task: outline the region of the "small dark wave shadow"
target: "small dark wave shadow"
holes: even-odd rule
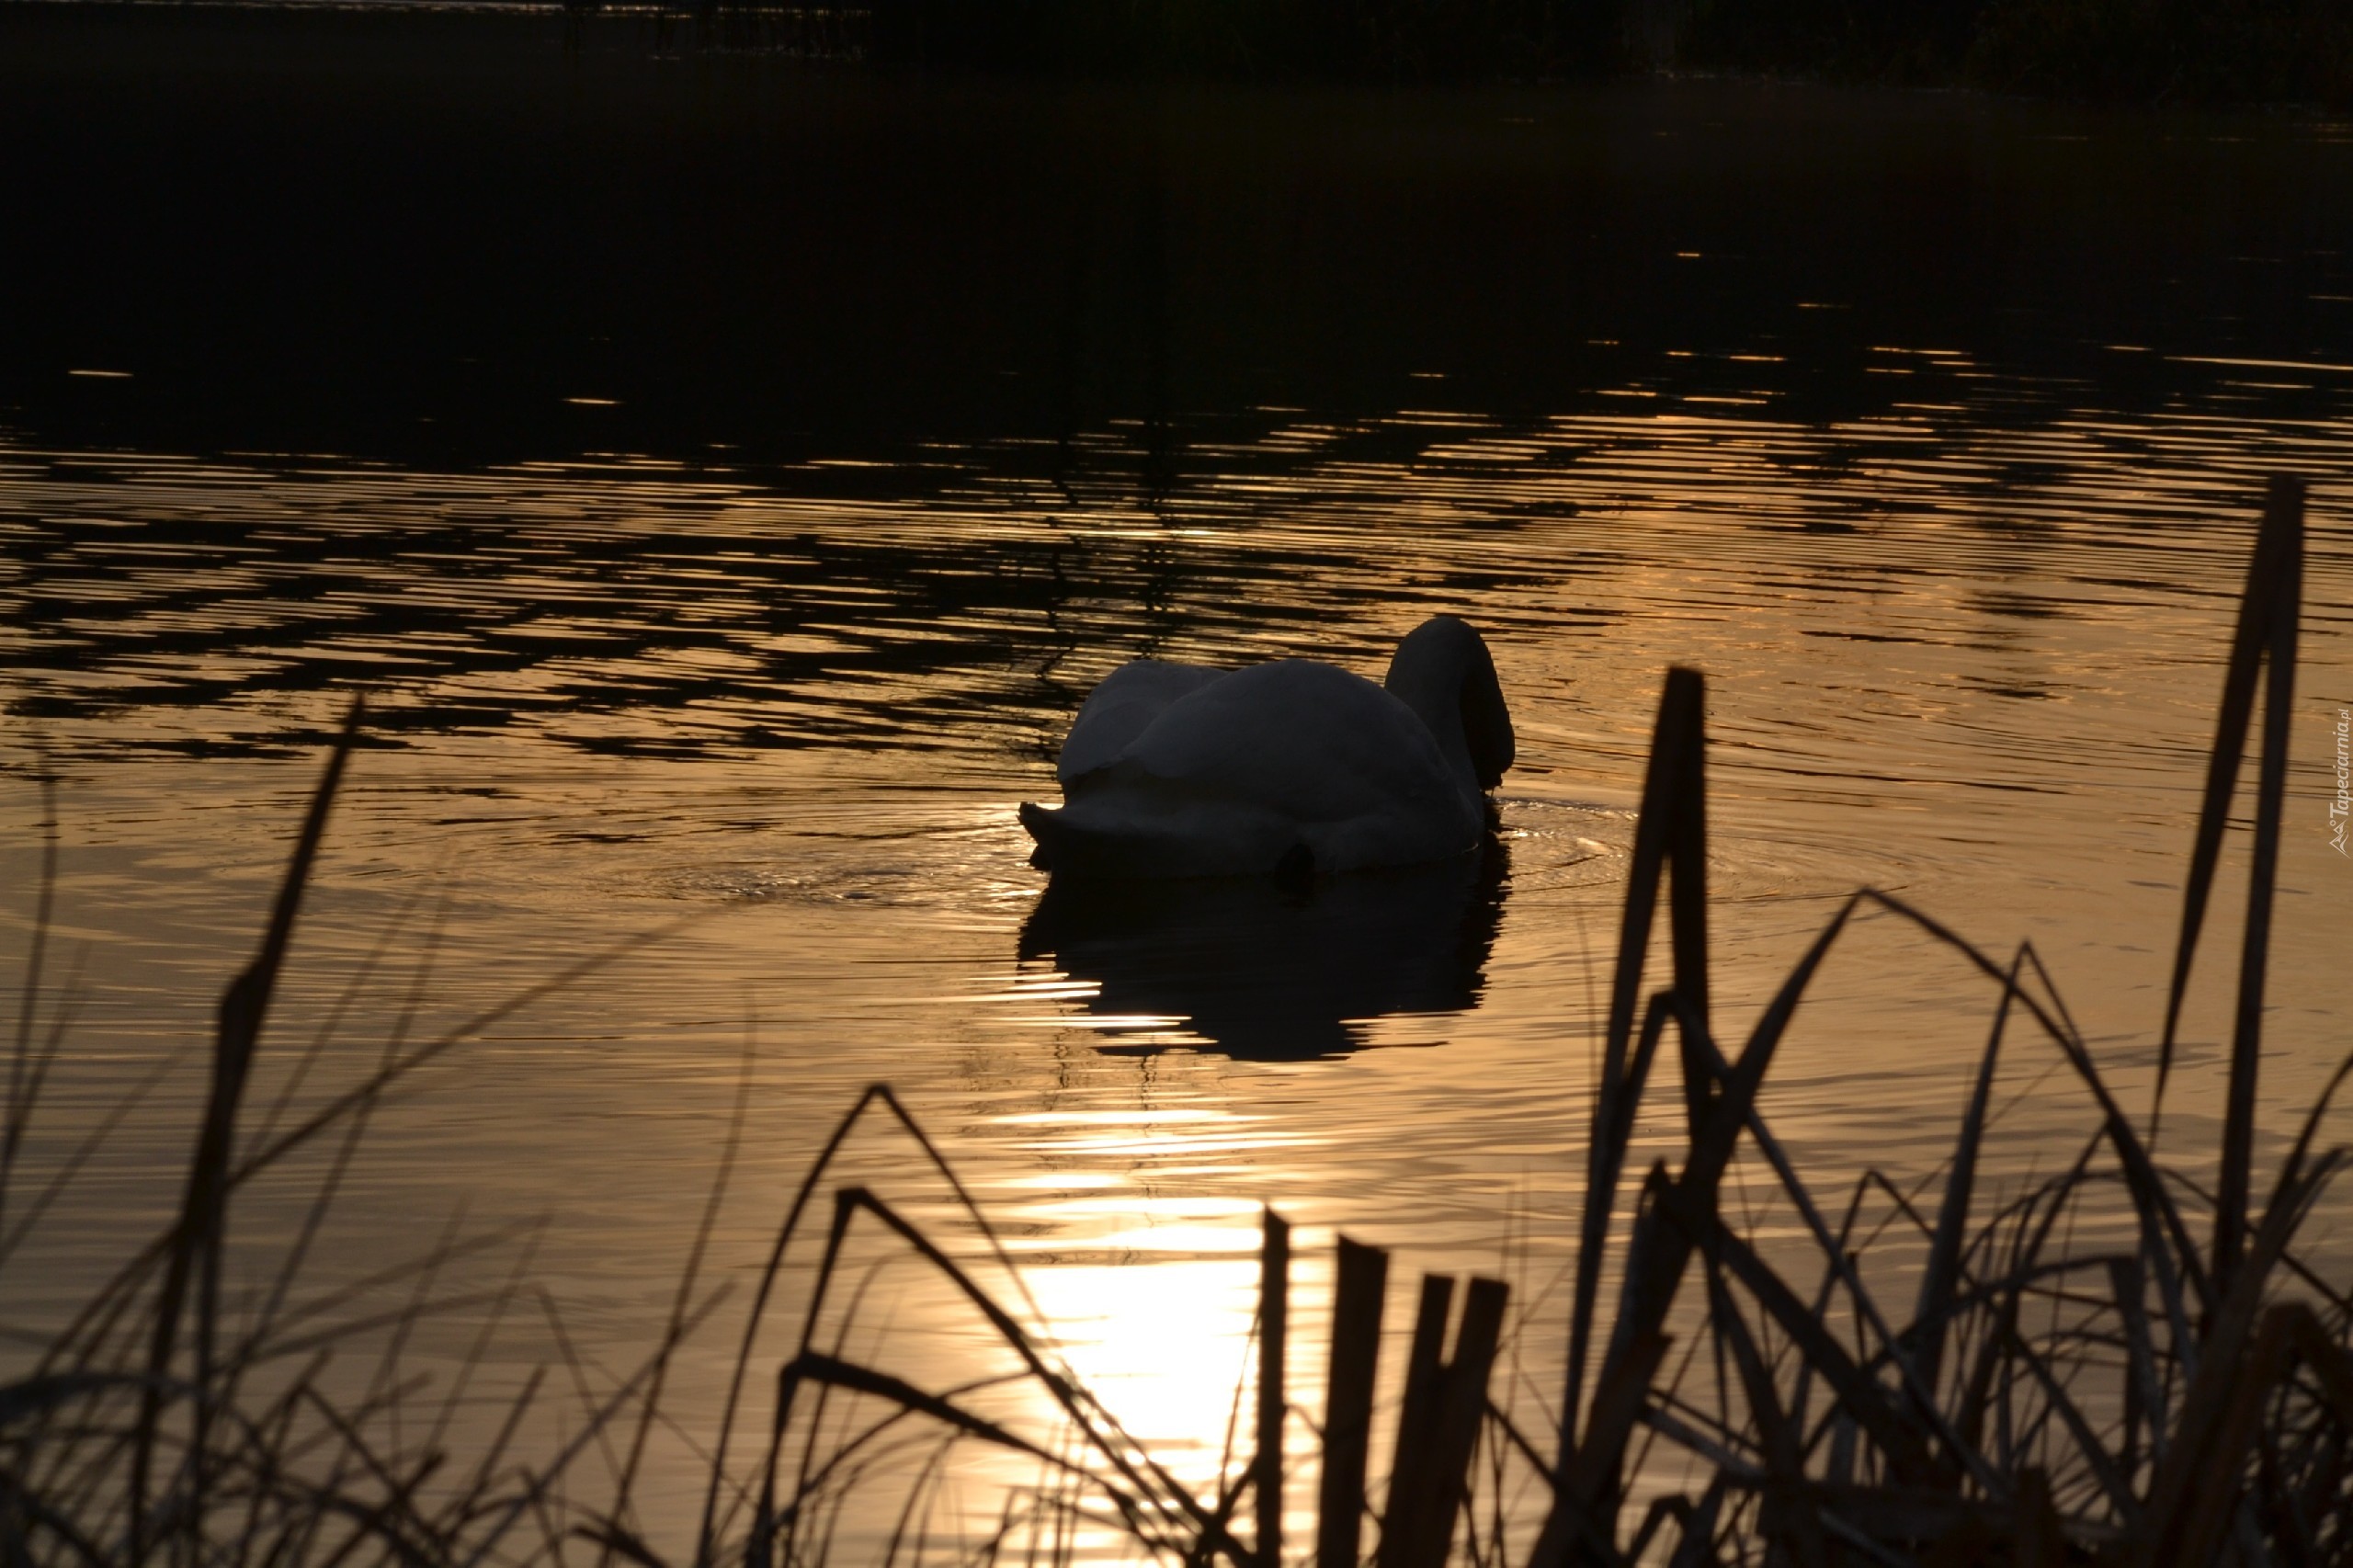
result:
[[[1176,1017],[1215,1050],[1245,1061],[1297,1061],[1344,1054],[1365,1046],[1363,1023],[1387,1015],[1461,1012],[1477,1005],[1508,887],[1509,850],[1491,836],[1480,854],[1443,865],[1349,874],[1290,888],[1267,879],[1052,881],[1022,929],[1017,953],[1023,961],[1049,961],[1070,977],[1099,987],[1086,1006],[1097,1017]],[[1157,1042],[1103,1044],[1106,1052],[1150,1053],[1169,1048]]]

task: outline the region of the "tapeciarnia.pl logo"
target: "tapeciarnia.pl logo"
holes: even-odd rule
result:
[[[2353,710],[2340,707],[2335,730],[2335,795],[2327,812],[2331,829],[2330,845],[2342,856],[2353,858],[2347,849],[2348,818],[2353,818]]]

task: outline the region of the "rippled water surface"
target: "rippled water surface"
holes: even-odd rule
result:
[[[14,1327],[43,1322],[168,1202],[211,996],[248,949],[326,738],[360,689],[370,726],[331,832],[259,1100],[300,1107],[372,1065],[389,1037],[426,1038],[616,942],[665,931],[483,1030],[373,1116],[330,1268],[428,1244],[460,1204],[472,1231],[550,1217],[530,1265],[599,1364],[621,1365],[657,1335],[745,1072],[748,1113],[709,1273],[743,1280],[824,1134],[869,1081],[891,1081],[969,1176],[1105,1399],[1195,1477],[1214,1470],[1251,1316],[1259,1205],[1296,1221],[1310,1298],[1334,1227],[1396,1247],[1413,1267],[1502,1270],[1524,1315],[1510,1400],[1536,1426],[1557,1392],[1562,1291],[1597,1028],[1649,723],[1666,665],[1708,674],[1717,1006],[1736,1030],[1851,888],[1896,890],[1994,949],[2031,938],[2132,1104],[2143,1104],[2219,669],[2265,475],[2308,475],[2313,522],[2264,1095],[2268,1126],[2299,1110],[2346,1044],[2353,867],[2328,846],[2334,722],[2353,699],[2353,307],[2345,256],[2310,247],[2249,262],[2319,312],[2304,338],[2248,341],[2222,312],[2165,318],[2172,341],[2075,344],[2065,373],[1959,339],[1811,337],[1785,292],[1722,308],[1800,326],[1611,347],[1544,412],[1465,389],[1439,356],[1381,409],[1229,401],[1075,420],[1057,437],[894,430],[771,460],[655,445],[479,462],[290,455],[272,438],[170,449],[59,442],[38,396],[0,453],[0,700],[6,702],[5,919],[29,921],[40,755],[62,775],[60,931],[85,993],[35,1157],[53,1162],[160,1062],[181,1060],[44,1232],[49,1284],[9,1301]],[[1303,654],[1377,674],[1397,635],[1440,610],[1486,632],[1520,737],[1490,862],[1461,875],[1046,904],[1014,808],[1051,796],[1058,737],[1094,681],[1138,655],[1225,665]],[[1876,1165],[1906,1182],[1934,1170],[1993,999],[1947,956],[1873,918],[1839,950],[1775,1067],[1768,1108],[1831,1191]],[[2067,1158],[2083,1107],[2041,1061],[2010,1070],[2003,1170]],[[2208,1148],[2227,961],[2210,949],[2168,1136]],[[901,1142],[855,1142],[856,1169],[936,1217],[938,1193]],[[905,1309],[915,1366],[956,1365],[972,1331],[923,1296]],[[1803,390],[1833,364],[1872,391],[1839,410]],[[706,1403],[727,1352],[716,1337],[680,1380]],[[256,1240],[295,1211],[297,1182],[247,1211]],[[1670,1106],[1643,1134],[1643,1159],[1675,1147]],[[332,1042],[302,1084],[289,1083],[313,1032]]]

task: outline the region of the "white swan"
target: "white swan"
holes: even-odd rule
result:
[[[1382,686],[1326,664],[1290,658],[1232,672],[1153,661],[1131,662],[1103,681],[1083,705],[1057,763],[1065,802],[1059,811],[1025,802],[1019,817],[1038,846],[1032,863],[1063,873],[1156,877],[1327,872],[1438,860],[1476,847],[1487,824],[1485,795],[1514,760],[1513,731],[1487,647],[1468,623],[1446,615],[1426,621],[1400,642]]]

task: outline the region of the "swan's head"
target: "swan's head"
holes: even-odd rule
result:
[[[1450,615],[1429,619],[1401,641],[1385,677],[1384,687],[1420,716],[1458,767],[1467,767],[1481,790],[1494,790],[1515,759],[1515,734],[1489,651],[1479,634],[1466,622]]]

